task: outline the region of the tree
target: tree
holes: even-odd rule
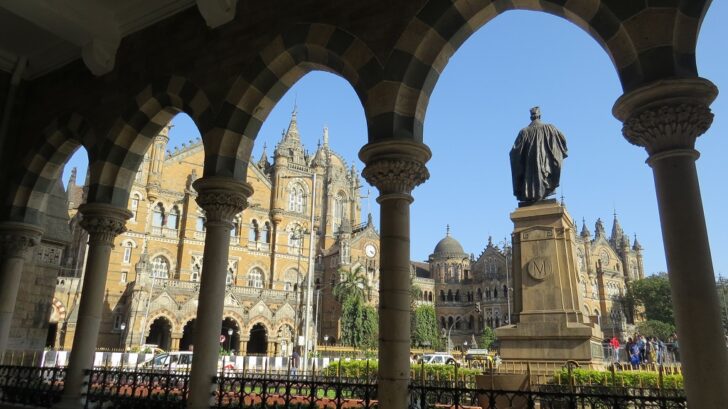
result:
[[[368,349],[373,348],[377,345],[378,329],[378,319],[377,312],[375,308],[365,303],[363,297],[353,295],[345,299],[342,310],[341,325],[342,340],[343,344],[355,347]]]
[[[723,329],[725,334],[728,335],[728,279],[723,278],[721,274],[717,283],[717,287],[721,312],[721,320]]]
[[[411,327],[411,346],[429,346],[435,349],[439,348],[440,344],[440,334],[434,305],[424,304],[415,308],[412,314]]]
[[[495,331],[491,328],[486,325],[478,341],[480,347],[486,349],[490,349],[497,340]]]
[[[643,335],[652,337],[656,337],[662,340],[667,340],[671,335],[675,333],[675,329],[674,325],[659,321],[655,320],[650,320],[639,323],[637,326],[638,331]]]
[[[647,320],[654,320],[669,324],[674,326],[674,318],[669,280],[666,273],[661,273],[639,280],[628,283],[627,289],[626,300],[633,300],[634,305],[640,305],[644,307]]]
[[[349,298],[356,297],[354,298],[368,299],[370,287],[362,266],[359,266],[355,269],[340,269],[339,272],[341,278],[338,283],[336,283],[333,289],[333,294],[339,303],[344,304]]]

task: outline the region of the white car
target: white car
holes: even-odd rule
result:
[[[421,358],[421,362],[428,364],[453,364],[457,362],[453,356],[449,354],[445,353],[436,353],[432,354],[424,354]]]

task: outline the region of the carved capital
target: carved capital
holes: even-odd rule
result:
[[[82,219],[79,224],[89,233],[89,245],[113,245],[114,239],[120,234],[126,231],[125,225],[127,220],[131,218],[133,214],[129,210],[108,204],[102,203],[88,203],[80,206],[79,211],[82,215]]]
[[[37,245],[40,241],[43,230],[39,227],[31,224],[12,222],[0,223],[0,257],[7,258],[21,258],[25,256],[28,249]]]
[[[361,174],[369,183],[378,188],[380,195],[401,194],[409,195],[414,188],[421,184],[429,178],[429,173],[425,165],[432,155],[429,149],[425,144],[406,141],[387,141],[367,145],[361,150],[359,156],[367,164]]]
[[[692,150],[698,137],[707,131],[714,118],[709,106],[717,94],[717,88],[707,80],[700,78],[659,81],[638,89],[622,96],[615,104],[613,111],[614,115],[623,122],[622,134],[630,143],[644,147],[651,156],[658,153],[677,150]]]
[[[207,177],[196,180],[192,185],[198,193],[196,200],[199,206],[205,210],[206,216],[208,222],[221,222],[232,223],[234,216],[244,210],[248,205],[248,197],[252,196],[253,190],[252,186],[245,182],[223,177]]]

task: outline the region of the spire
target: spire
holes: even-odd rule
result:
[[[446,226],[446,237],[449,237],[450,235],[450,227],[448,223]]]
[[[294,141],[300,141],[300,136],[297,124],[297,107],[294,106],[294,109],[291,115],[291,119],[287,130],[284,136],[284,142],[289,140]]]
[[[589,231],[585,222],[585,221],[584,217],[582,220],[582,224],[581,237],[586,239],[590,237],[591,235],[590,231]]]
[[[71,185],[75,186],[76,184],[77,171],[77,167],[73,167],[71,171],[67,189],[68,191],[68,187],[73,186]]]
[[[634,237],[634,241],[632,249],[636,251],[638,251],[642,250],[642,247],[637,238],[637,236],[635,233]]]
[[[613,213],[614,218],[613,223],[610,240],[613,245],[617,246],[621,244],[623,235],[623,231],[617,217],[616,208]]]
[[[268,160],[267,151],[267,147],[266,143],[264,143],[263,148],[260,159],[259,158],[258,164],[259,168],[264,169],[265,169],[270,165]]]
[[[276,159],[280,156],[288,157],[293,163],[304,164],[306,160],[304,150],[302,145],[297,123],[297,106],[294,106],[289,125],[287,129],[283,134],[281,139],[276,147],[275,152]]]
[[[327,126],[324,126],[323,131],[323,145],[324,147],[328,147],[329,143],[329,131]]]
[[[493,247],[492,238],[492,236],[489,236],[488,238],[488,242],[487,247]]]
[[[601,218],[598,218],[595,224],[595,238],[604,237],[606,235],[603,222],[602,222]]]

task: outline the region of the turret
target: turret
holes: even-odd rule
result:
[[[595,224],[595,240],[601,237],[601,238],[605,238],[607,236],[606,235],[603,222],[602,222],[601,218],[598,218]]]
[[[584,218],[582,221],[582,227],[580,235],[586,241],[590,240],[591,238],[591,234],[587,227],[586,223]]]
[[[642,252],[643,249],[637,238],[635,233],[634,243],[632,248],[636,255],[639,279],[644,279],[643,257]]]
[[[619,249],[622,243],[622,239],[624,234],[618,219],[616,211],[615,210],[614,215],[613,224],[610,238],[610,242],[615,249]]]
[[[582,220],[582,229],[580,234],[583,240],[584,246],[584,259],[588,276],[594,274],[594,267],[591,261],[591,234],[588,229],[584,217]]]

